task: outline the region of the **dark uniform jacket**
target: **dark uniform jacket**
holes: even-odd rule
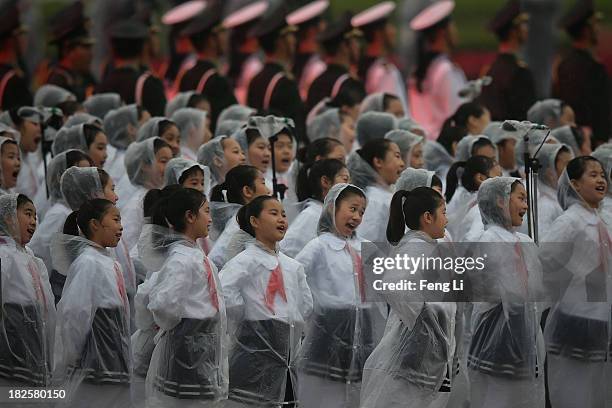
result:
[[[56,66],[52,70],[46,83],[61,87],[73,93],[76,97],[78,101],[82,102],[93,93],[95,83],[93,79],[90,75],[84,76],[74,72],[67,68],[60,66]]]
[[[347,68],[341,65],[335,64],[329,64],[324,72],[313,81],[309,89],[307,98],[306,107],[308,113],[314,106],[326,97],[332,97],[351,87],[356,89],[361,95],[365,95],[364,85],[359,81],[350,76]],[[337,89],[333,88],[337,85]],[[331,94],[335,91],[335,95]]]
[[[24,106],[31,106],[33,103],[33,98],[28,86],[28,84],[23,74],[12,66],[7,64],[0,64],[0,110],[7,110]]]
[[[153,116],[164,116],[166,101],[164,86],[161,80],[148,71],[129,66],[112,69],[108,74],[96,88],[96,93],[114,92],[118,93],[126,104],[139,104]]]
[[[205,60],[199,60],[194,67],[185,72],[180,80],[179,89],[181,92],[190,91],[195,91],[204,95],[209,101],[211,108],[211,130],[214,132],[219,114],[226,108],[231,105],[237,103],[233,90],[227,78],[223,76],[218,72],[216,67],[212,62]]]
[[[255,109],[268,111],[272,114],[288,117],[294,120],[296,133],[298,140],[305,141],[305,112],[304,105],[301,99],[296,81],[290,75],[286,73],[282,65],[272,62],[268,62],[264,66],[261,72],[256,75],[251,81],[248,89],[247,104]]]
[[[484,87],[481,96],[481,101],[490,111],[492,120],[498,121],[509,120],[526,120],[528,110],[536,101],[535,86],[533,77],[531,72],[525,63],[519,60],[516,55],[509,53],[499,53],[487,72],[486,75],[492,77],[492,83],[488,86]]]
[[[589,52],[581,49],[572,49],[560,63],[557,70],[554,95],[571,106],[575,110],[577,124],[581,126],[588,126],[592,128],[594,140],[607,142],[611,134],[611,119],[610,80],[604,65],[595,60]]]

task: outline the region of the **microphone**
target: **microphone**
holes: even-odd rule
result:
[[[519,131],[542,130],[549,130],[549,127],[539,124],[534,123],[527,121],[507,120],[502,123],[502,129],[506,131]]]
[[[492,82],[492,78],[488,76],[485,76],[475,80],[469,81],[466,87],[462,89],[458,92],[458,96],[462,98],[467,98],[471,100],[474,100],[479,97],[482,92],[482,88],[491,84]]]

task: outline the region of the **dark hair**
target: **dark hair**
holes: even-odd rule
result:
[[[566,168],[570,180],[577,180],[581,178],[586,170],[587,164],[589,162],[596,162],[604,169],[603,164],[599,160],[592,156],[580,156],[571,160],[568,164]]]
[[[459,126],[465,128],[467,133],[467,128],[468,122],[470,117],[480,118],[485,112],[485,107],[479,103],[473,101],[471,102],[467,102],[460,105],[450,119],[453,121],[455,126]]]
[[[82,109],[83,107],[81,103],[77,101],[68,100],[60,103],[55,107],[59,108],[62,112],[64,117],[68,118],[69,117],[73,115],[78,111]]]
[[[434,174],[432,177],[431,184],[431,188],[435,187],[439,187],[441,190],[443,187],[443,185],[441,180],[438,176]]]
[[[354,107],[362,102],[366,95],[365,91],[362,87],[354,86],[342,86],[337,94],[332,99],[328,104],[331,107],[342,108],[343,106]]]
[[[472,155],[479,149],[486,146],[489,146],[495,149],[493,142],[489,139],[485,137],[479,137],[473,144],[470,153]]]
[[[523,184],[521,180],[515,180],[511,185],[511,193],[515,192],[515,191],[518,185],[523,186]]]
[[[324,159],[302,166],[298,174],[296,191],[298,199],[298,201],[303,201],[309,198],[312,198],[322,202],[324,198],[321,183],[321,177],[327,177],[332,183],[335,176],[347,165],[336,159]]]
[[[353,185],[349,185],[343,189],[340,193],[336,199],[336,203],[338,203],[349,197],[356,196],[362,197],[363,198],[367,200],[367,198],[365,194],[362,190],[357,187]]]
[[[118,38],[116,39],[111,39],[111,44],[114,57],[115,56],[122,59],[130,59],[135,58],[140,56],[144,48],[145,43],[145,39],[136,39]]]
[[[149,112],[140,105],[136,105],[137,117],[139,122],[141,120],[145,112]]]
[[[95,125],[91,124],[84,124],[83,127],[83,132],[87,147],[90,147],[93,143],[98,133],[104,133],[104,131],[99,127]]]
[[[247,145],[249,146],[255,142],[258,138],[264,138],[257,129],[247,129],[246,132]]]
[[[10,144],[12,144],[18,146],[18,144],[15,140],[11,139],[9,139],[2,143],[0,150],[0,153],[4,151],[4,149],[5,145]]]
[[[315,162],[317,156],[325,157],[331,153],[334,148],[338,146],[342,146],[342,142],[336,139],[332,138],[322,138],[311,142],[308,146],[300,148],[297,153],[297,160],[305,165]]]
[[[17,208],[21,208],[24,205],[28,203],[30,203],[34,204],[32,200],[27,196],[23,194],[18,194],[17,197]]]
[[[431,63],[439,54],[438,52],[433,52],[428,50],[428,42],[434,40],[439,30],[444,29],[450,24],[450,17],[448,17],[423,31],[419,36],[417,46],[417,66],[414,74],[416,81],[416,87],[419,92],[423,92],[423,82],[427,74],[428,69]]]
[[[464,169],[463,173],[461,176],[461,185],[470,192],[474,192],[479,189],[474,180],[474,177],[478,174],[488,175],[491,170],[495,165],[495,161],[485,156],[472,156],[466,161],[459,161],[454,163],[450,168],[447,175],[446,189],[445,194],[447,202],[450,202],[458,185],[459,180],[457,175],[457,171],[460,167]]]
[[[91,158],[85,153],[80,150],[73,149],[68,151],[65,158],[66,160],[66,169],[76,165],[80,161],[84,160],[88,161],[90,167],[94,167],[94,164]]]
[[[196,51],[200,51],[200,52],[204,50],[206,43],[206,41],[213,31],[209,29],[190,35],[189,39],[193,47]]]
[[[571,126],[570,129],[579,149],[581,149],[585,141],[585,138],[584,133],[581,128],[575,126]]]
[[[377,20],[371,23],[361,27],[360,28],[363,33],[365,42],[368,43],[372,42],[374,39],[374,34],[378,31],[383,29],[388,24],[389,20],[387,17],[383,19]]]
[[[78,236],[80,230],[86,238],[90,238],[91,233],[89,223],[92,220],[101,221],[104,216],[111,207],[115,206],[110,200],[96,198],[96,199],[87,200],[82,203],[78,210],[71,213],[67,218],[64,224],[63,233],[71,235]]]
[[[395,95],[387,93],[384,93],[383,96],[383,111],[386,111],[391,103],[391,102],[396,101],[400,101],[400,99]]]
[[[200,174],[204,175],[202,168],[196,165],[193,166],[182,173],[178,180],[178,184],[182,184],[185,180],[192,176],[197,174],[198,173],[202,173]]]
[[[255,232],[250,222],[250,217],[253,216],[258,218],[263,210],[265,202],[269,200],[274,200],[278,201],[277,197],[271,196],[258,196],[246,205],[240,208],[236,216],[239,225],[242,230],[246,232],[253,237],[255,237]]]
[[[209,102],[209,101],[203,94],[199,93],[194,93],[189,99],[187,103],[187,107],[195,107],[202,102]]]
[[[211,201],[220,202],[225,202],[223,194],[223,190],[226,190],[227,202],[239,204],[245,204],[244,199],[242,195],[242,191],[245,186],[255,190],[255,181],[261,172],[256,167],[249,165],[239,165],[229,170],[227,174],[226,174],[224,182],[213,187],[211,194]]]
[[[581,21],[568,27],[566,27],[566,30],[569,36],[574,40],[578,40],[582,38],[583,33],[584,29],[588,26],[588,22],[586,21]]]
[[[96,168],[101,184],[103,190],[110,180],[110,176],[109,175],[105,170],[98,168]]]
[[[165,141],[159,137],[154,140],[154,154],[156,154],[163,148],[167,148],[171,149],[170,145]]]
[[[195,189],[180,187],[170,194],[166,195],[162,193],[160,198],[153,204],[151,219],[152,224],[166,227],[170,227],[179,232],[184,232],[186,228],[185,216],[187,212],[197,214],[200,208],[206,201],[206,196]]]
[[[572,150],[565,145],[562,145],[560,149],[558,150],[556,155],[554,159],[554,163],[555,169],[558,162],[559,156],[562,152],[568,153],[572,154]]]
[[[360,149],[356,151],[361,157],[365,161],[373,167],[374,157],[384,161],[386,155],[389,150],[391,145],[393,142],[387,139],[376,139],[368,142]]]
[[[265,53],[268,54],[274,53],[276,49],[276,41],[281,38],[277,30],[270,33],[259,37],[258,39],[260,46]]]
[[[173,184],[165,187],[162,189],[152,189],[148,191],[143,199],[143,211],[144,217],[151,217],[153,213],[154,206],[158,200],[166,196],[166,198],[183,187],[177,184]]]
[[[165,119],[158,121],[158,134],[157,136],[161,137],[161,135],[165,133],[169,128],[173,126],[178,128],[178,125],[174,122],[170,120],[166,119]]]
[[[453,143],[458,143],[461,139],[467,135],[467,130],[461,127],[453,126],[451,120],[447,119],[444,124],[436,141],[445,148],[449,155],[454,156],[453,147]]]
[[[397,243],[403,238],[406,226],[412,230],[419,230],[420,226],[420,218],[423,213],[428,212],[434,215],[436,210],[444,203],[443,197],[436,191],[428,187],[417,187],[411,191],[401,190],[396,192],[393,196],[390,206],[390,214],[386,232],[387,240],[391,243]]]

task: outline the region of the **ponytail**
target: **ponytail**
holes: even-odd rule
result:
[[[143,211],[144,217],[152,217],[155,204],[163,197],[167,197],[179,190],[181,186],[177,184],[169,185],[162,189],[152,189],[147,192],[143,200]]]
[[[459,178],[457,174],[457,169],[461,168],[465,169],[466,163],[465,161],[458,161],[453,164],[448,171],[446,181],[446,187],[445,194],[446,202],[450,202],[455,192],[459,182]]]
[[[434,215],[436,211],[444,202],[443,198],[434,190],[428,187],[418,187],[411,191],[400,190],[395,193],[392,199],[390,207],[390,215],[387,227],[387,240],[391,243],[397,243],[402,239],[405,233],[405,227],[415,231],[421,228],[420,221],[421,215],[427,212]]]
[[[83,203],[78,210],[71,213],[67,218],[64,224],[63,231],[64,234],[78,236],[82,234],[87,238],[91,238],[91,232],[89,226],[89,221],[94,220],[101,221],[106,213],[114,205],[110,200],[96,198],[98,199],[87,200]]]
[[[296,193],[297,193],[298,201],[303,201],[307,199],[312,198],[322,202],[323,200],[323,190],[321,184],[321,178],[326,177],[333,183],[334,178],[342,169],[347,167],[341,161],[334,159],[324,159],[308,164],[302,167],[298,173]]]
[[[236,216],[240,229],[246,232],[253,237],[255,237],[255,231],[249,219],[253,216],[258,218],[263,210],[265,202],[269,200],[278,200],[273,196],[258,196],[246,205],[242,206],[238,212]]]
[[[186,228],[185,214],[190,211],[193,214],[197,214],[200,208],[206,201],[206,197],[200,192],[196,190],[179,186],[177,190],[171,193],[162,191],[161,196],[154,204],[152,209],[151,222],[153,224],[173,229],[179,232],[184,232]]]
[[[492,159],[484,156],[472,156],[467,161],[454,163],[449,170],[447,175],[446,196],[447,201],[449,203],[457,187],[458,183],[457,169],[461,167],[465,168],[461,177],[461,185],[467,190],[471,192],[477,191],[479,186],[476,184],[475,177],[478,174],[482,174],[488,176],[490,172],[497,163]]]
[[[258,169],[250,165],[238,165],[227,172],[225,179],[223,182],[213,187],[211,194],[211,201],[218,202],[226,202],[240,204],[245,204],[242,191],[245,186],[248,187],[254,191],[256,189],[255,182],[260,173]]]

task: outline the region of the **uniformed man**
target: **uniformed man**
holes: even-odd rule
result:
[[[127,104],[135,103],[145,109],[153,116],[163,116],[166,103],[163,82],[149,71],[142,68],[142,55],[145,42],[149,36],[149,30],[139,19],[129,19],[118,22],[111,27],[110,33],[113,58],[113,68],[103,80],[96,89],[96,93],[115,92],[120,94],[123,101]]]
[[[467,87],[467,80],[462,70],[452,62],[449,56],[457,41],[456,28],[451,18],[451,14],[455,5],[453,0],[443,0],[432,4],[419,13],[410,23],[411,28],[420,35],[417,65],[409,84],[410,107],[413,119],[423,127],[428,139],[436,140],[446,119],[453,115],[459,106],[467,100],[459,96],[460,91]]]
[[[396,7],[395,1],[384,1],[369,8],[355,15],[352,20],[352,25],[362,31],[366,42],[364,54],[359,65],[359,76],[364,82],[367,94],[378,93],[389,93],[397,96],[402,103],[404,113],[408,115],[408,102],[405,81],[402,75],[390,58],[395,48],[396,36],[396,28],[389,19]]]
[[[561,25],[572,39],[572,48],[561,61],[557,68],[554,83],[554,95],[568,104],[574,109],[578,126],[589,128],[592,132],[593,147],[605,142],[612,136],[611,127],[610,80],[605,67],[593,56],[598,43],[599,23],[603,17],[601,13],[595,11],[593,1],[579,0],[568,12],[562,20]]]
[[[254,26],[250,34],[257,37],[266,57],[264,66],[259,74],[252,79],[249,85],[247,97],[248,105],[259,110],[267,111],[278,116],[283,116],[293,119],[296,126],[296,134],[300,142],[305,140],[305,108],[299,94],[297,84],[290,71],[291,65],[295,54],[296,40],[295,35],[296,27],[288,24],[286,20],[287,11],[285,2],[279,0],[271,2],[268,9],[256,26]]]
[[[247,104],[247,94],[250,81],[260,72],[263,67],[263,54],[260,50],[258,38],[248,35],[268,8],[268,2],[265,0],[258,0],[236,10],[228,15],[223,22],[223,27],[228,30],[231,30],[229,40],[229,65],[227,73],[228,77],[234,85],[234,93],[239,103],[245,105]]]
[[[326,24],[322,17],[323,13],[329,8],[329,0],[315,0],[295,10],[287,16],[287,22],[291,25],[298,27],[297,38],[297,47],[292,70],[294,76],[298,82],[301,97],[305,101],[307,97],[307,91],[312,81],[324,71],[326,67],[324,62],[320,56],[317,38],[321,32],[325,29]]]
[[[211,129],[214,134],[218,115],[222,110],[231,105],[237,103],[232,87],[226,77],[220,74],[218,66],[219,60],[224,54],[226,47],[226,32],[222,25],[222,16],[223,6],[221,1],[217,0],[207,2],[206,8],[186,26],[182,33],[188,36],[198,57],[197,64],[177,78],[179,91],[183,92],[192,90],[205,96],[211,104]]]
[[[481,101],[490,111],[492,120],[501,121],[509,119],[518,120],[525,120],[528,110],[536,100],[535,85],[532,74],[526,64],[517,55],[521,47],[526,43],[528,35],[528,14],[521,12],[520,0],[510,0],[496,15],[489,24],[489,28],[499,38],[499,44],[497,57],[491,66],[485,68],[483,73],[492,78],[492,82],[489,86],[482,88]]]
[[[21,53],[24,39],[25,28],[20,24],[20,14],[17,5],[17,0],[0,0],[0,111],[12,109],[24,106],[32,105],[33,98],[23,72],[18,67],[18,57]]]
[[[94,42],[89,33],[89,20],[84,14],[82,1],[76,1],[62,9],[50,19],[52,35],[50,43],[56,45],[58,50],[58,62],[51,70],[46,83],[59,86],[72,92],[80,102],[93,93],[95,85],[90,69],[92,58],[92,46]]]
[[[320,76],[315,79],[309,88],[307,98],[306,107],[308,113],[322,100],[328,97],[333,99],[338,95],[351,90],[363,98],[365,94],[363,83],[350,72],[351,67],[359,62],[362,34],[360,30],[353,27],[351,23],[352,13],[346,12],[337,20],[331,23],[319,37],[321,46],[325,55],[326,69]]]

